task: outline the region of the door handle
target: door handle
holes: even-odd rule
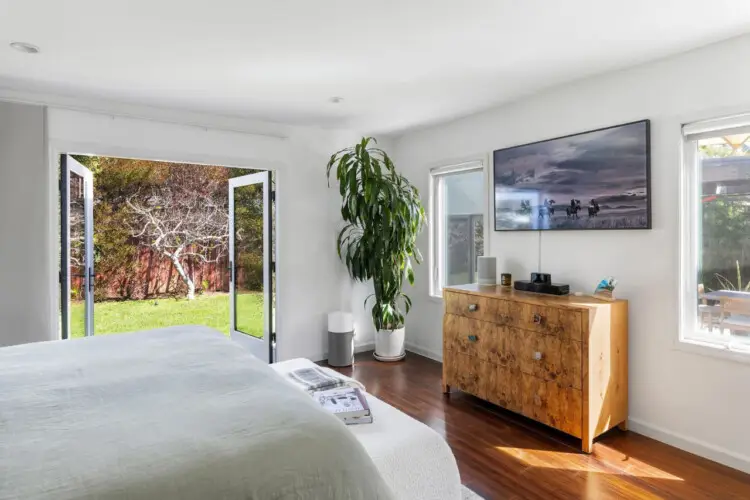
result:
[[[234,266],[233,261],[229,261],[229,265],[228,265],[227,269],[229,272],[229,279],[230,283],[233,282],[234,268]]]

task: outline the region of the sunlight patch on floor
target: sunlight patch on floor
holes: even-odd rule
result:
[[[605,469],[600,464],[594,463],[591,457],[578,453],[573,453],[545,450],[529,449],[497,446],[493,448],[514,458],[531,467],[575,471],[609,473],[636,477],[682,481],[683,479],[651,466],[648,464],[631,457],[628,458],[627,471],[614,471],[609,468]]]

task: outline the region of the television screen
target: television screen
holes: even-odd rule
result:
[[[586,229],[651,229],[650,177],[650,121],[635,122],[494,151],[493,152],[495,231]]]

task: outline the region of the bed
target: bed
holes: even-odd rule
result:
[[[376,423],[353,430],[321,410],[309,396],[219,332],[202,327],[179,327],[128,334],[0,348],[0,499],[204,499],[209,498],[318,499],[460,498],[457,469],[446,492],[431,496],[431,489],[415,496],[414,484],[442,483],[436,472],[444,474],[452,457],[445,443],[440,468],[431,456],[419,458],[419,449],[408,451],[402,446],[420,446],[419,440],[409,441],[410,428],[435,445],[435,433],[382,402],[371,397]],[[409,467],[399,460],[403,453],[411,454]],[[391,436],[390,445],[382,437]]]

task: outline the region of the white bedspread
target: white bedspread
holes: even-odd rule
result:
[[[434,430],[368,393],[366,396],[374,417],[373,423],[347,427],[360,442],[372,458],[381,474],[397,497],[402,500],[458,500],[462,498],[460,477],[455,458],[446,441]],[[271,365],[279,373],[287,373],[293,370],[314,365],[311,361],[304,359],[295,359]],[[337,376],[344,377],[338,373],[333,373]]]
[[[362,446],[336,418],[323,412],[309,396],[293,387],[242,348],[211,329],[175,328],[131,334],[0,348],[0,499],[129,499],[169,500],[174,499],[390,499],[393,495]]]

